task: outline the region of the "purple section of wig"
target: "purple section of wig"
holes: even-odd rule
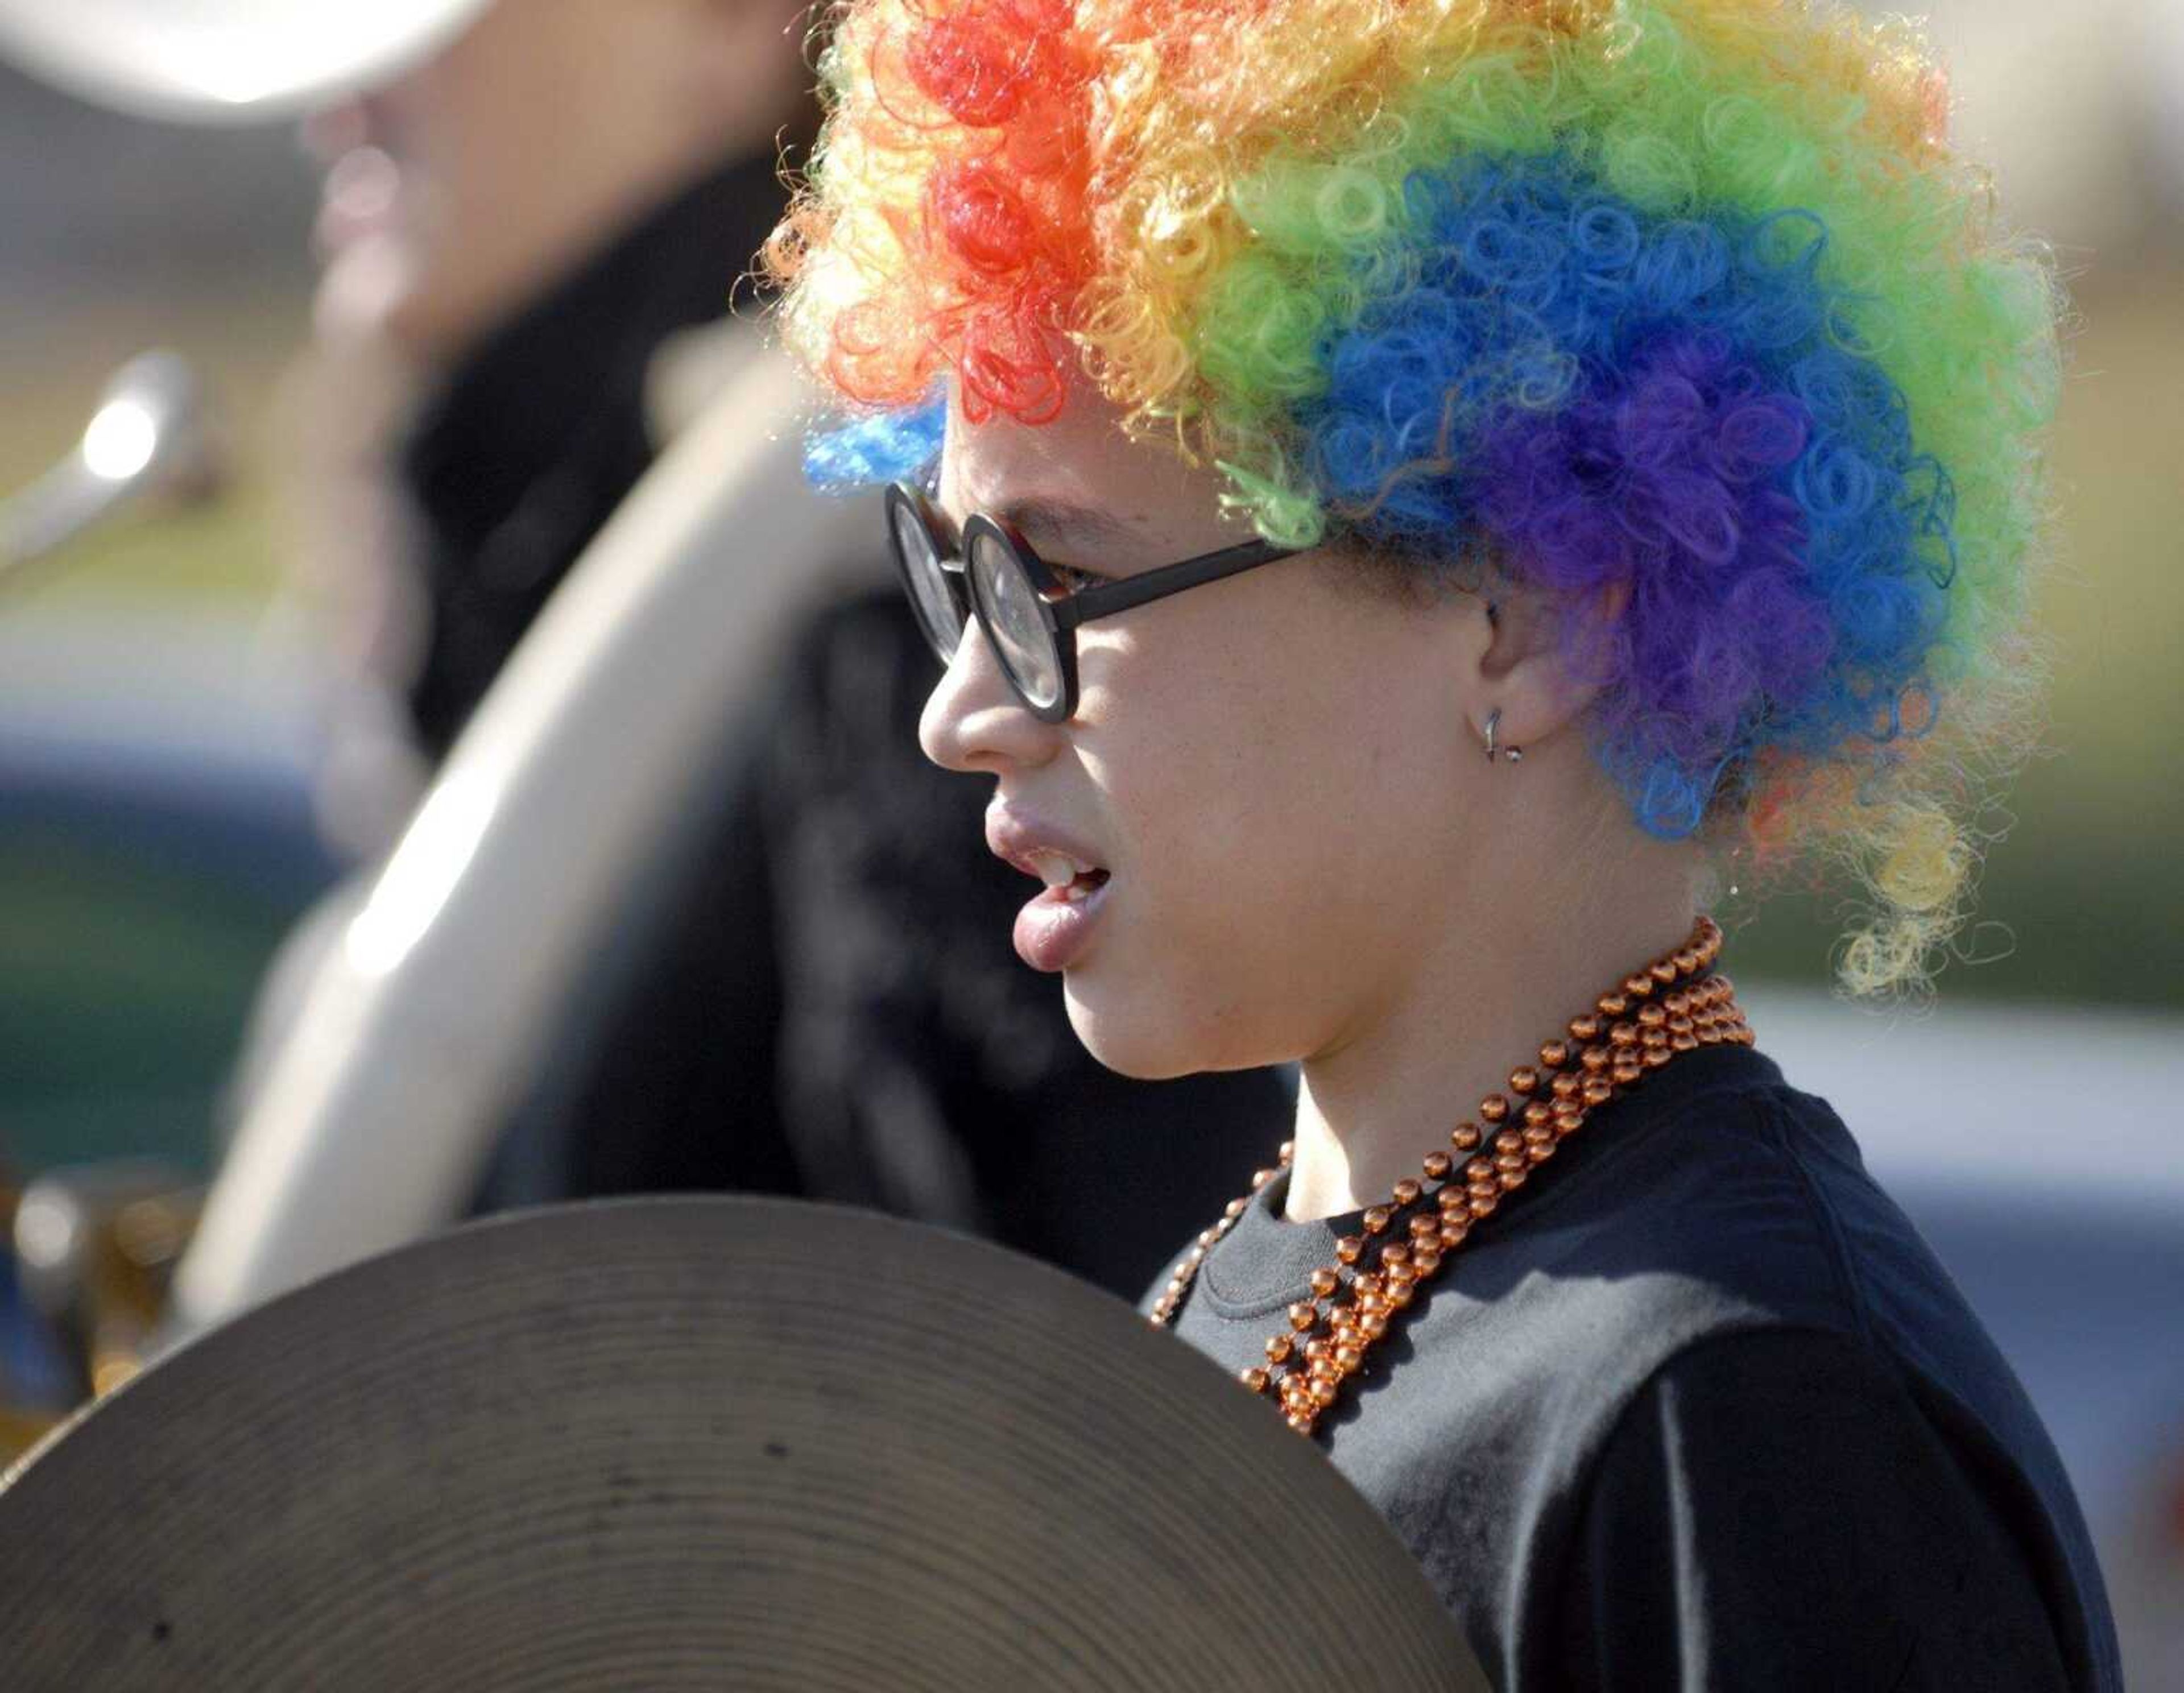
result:
[[[1343,527],[1412,556],[1444,559],[1484,538],[1520,578],[1567,596],[1566,630],[1580,670],[1602,686],[1592,721],[1596,751],[1647,831],[1673,839],[1694,832],[1720,785],[1761,752],[1818,760],[1855,733],[1885,741],[1898,732],[1946,615],[1954,497],[1942,466],[1914,451],[1903,394],[1845,328],[1844,298],[1820,276],[1826,225],[1808,210],[1649,217],[1603,191],[1570,158],[1474,158],[1405,184],[1411,266],[1377,265],[1409,280],[1402,291],[1372,300],[1323,344],[1328,392],[1299,413],[1314,475]],[[1602,590],[1629,596],[1621,618],[1580,615]]]
[[[1752,749],[1757,701],[1792,716],[1811,699],[1836,647],[1835,623],[1806,579],[1806,513],[1779,482],[1811,437],[1810,417],[1793,398],[1765,391],[1753,367],[1736,359],[1719,331],[1669,333],[1634,358],[1619,381],[1585,394],[1555,415],[1515,413],[1481,445],[1467,478],[1479,521],[1524,563],[1526,580],[1580,599],[1608,588],[1630,595],[1624,617],[1572,623],[1581,669],[1604,690],[1594,727],[1600,748],[1646,829],[1674,838],[1692,831],[1724,760]]]

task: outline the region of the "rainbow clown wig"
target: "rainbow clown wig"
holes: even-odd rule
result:
[[[839,486],[903,476],[937,450],[947,376],[967,417],[1050,420],[1077,372],[1123,410],[1126,428],[1217,465],[1264,537],[1292,546],[1347,541],[1432,576],[1475,561],[1575,604],[1621,604],[1612,624],[1568,617],[1573,660],[1604,684],[1589,722],[1594,751],[1646,831],[1730,847],[1746,876],[1831,861],[1849,866],[1869,896],[1838,961],[1847,987],[1867,994],[1924,984],[1966,907],[1982,795],[2021,746],[2033,692],[2021,613],[2048,521],[2038,435],[2057,399],[2059,288],[2042,249],[1994,233],[1986,181],[1948,147],[1947,84],[1908,28],[1797,0],[850,0],[828,15],[822,69],[830,114],[803,192],[769,248],[788,344],[850,414],[811,442],[814,478]]]

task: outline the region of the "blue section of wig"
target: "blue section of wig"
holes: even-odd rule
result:
[[[913,476],[939,454],[944,434],[946,411],[944,393],[918,405],[861,417],[828,430],[815,431],[806,438],[803,468],[808,482],[824,493],[849,493]]]
[[[1903,393],[1848,330],[1847,299],[1824,276],[1827,226],[1809,210],[1648,216],[1602,189],[1568,155],[1473,157],[1407,181],[1402,265],[1371,254],[1368,276],[1403,275],[1401,292],[1378,294],[1322,345],[1327,392],[1297,412],[1312,473],[1339,525],[1382,547],[1434,560],[1485,540],[1526,580],[1562,592],[1574,609],[1603,592],[1630,596],[1623,618],[1565,623],[1575,657],[1602,690],[1592,718],[1597,755],[1650,833],[1679,839],[1698,827],[1718,788],[1763,749],[1819,758],[1855,733],[1883,741],[1931,727],[1930,710],[1904,710],[1944,624],[1954,565],[1953,493],[1944,467],[1916,450]]]

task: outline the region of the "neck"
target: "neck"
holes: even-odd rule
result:
[[[1538,1048],[1629,975],[1685,943],[1696,918],[1687,878],[1642,853],[1623,874],[1596,878],[1582,890],[1563,889],[1520,911],[1484,911],[1449,927],[1449,939],[1376,1015],[1343,1040],[1303,1061],[1294,1134],[1295,1152],[1284,1212],[1291,1221],[1320,1219],[1384,1203],[1397,1179],[1417,1177],[1424,1154],[1447,1150],[1446,1133],[1488,1094],[1506,1091],[1510,1070],[1537,1061]]]

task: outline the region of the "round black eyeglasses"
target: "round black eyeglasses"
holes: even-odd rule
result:
[[[960,553],[944,544],[930,500],[911,482],[895,482],[886,492],[888,526],[894,560],[921,627],[944,666],[950,662],[970,621],[978,623],[1008,682],[1028,710],[1045,722],[1061,722],[1074,715],[1078,701],[1076,632],[1078,627],[1293,554],[1296,550],[1258,539],[1071,593],[1012,525],[981,513],[965,521]]]

